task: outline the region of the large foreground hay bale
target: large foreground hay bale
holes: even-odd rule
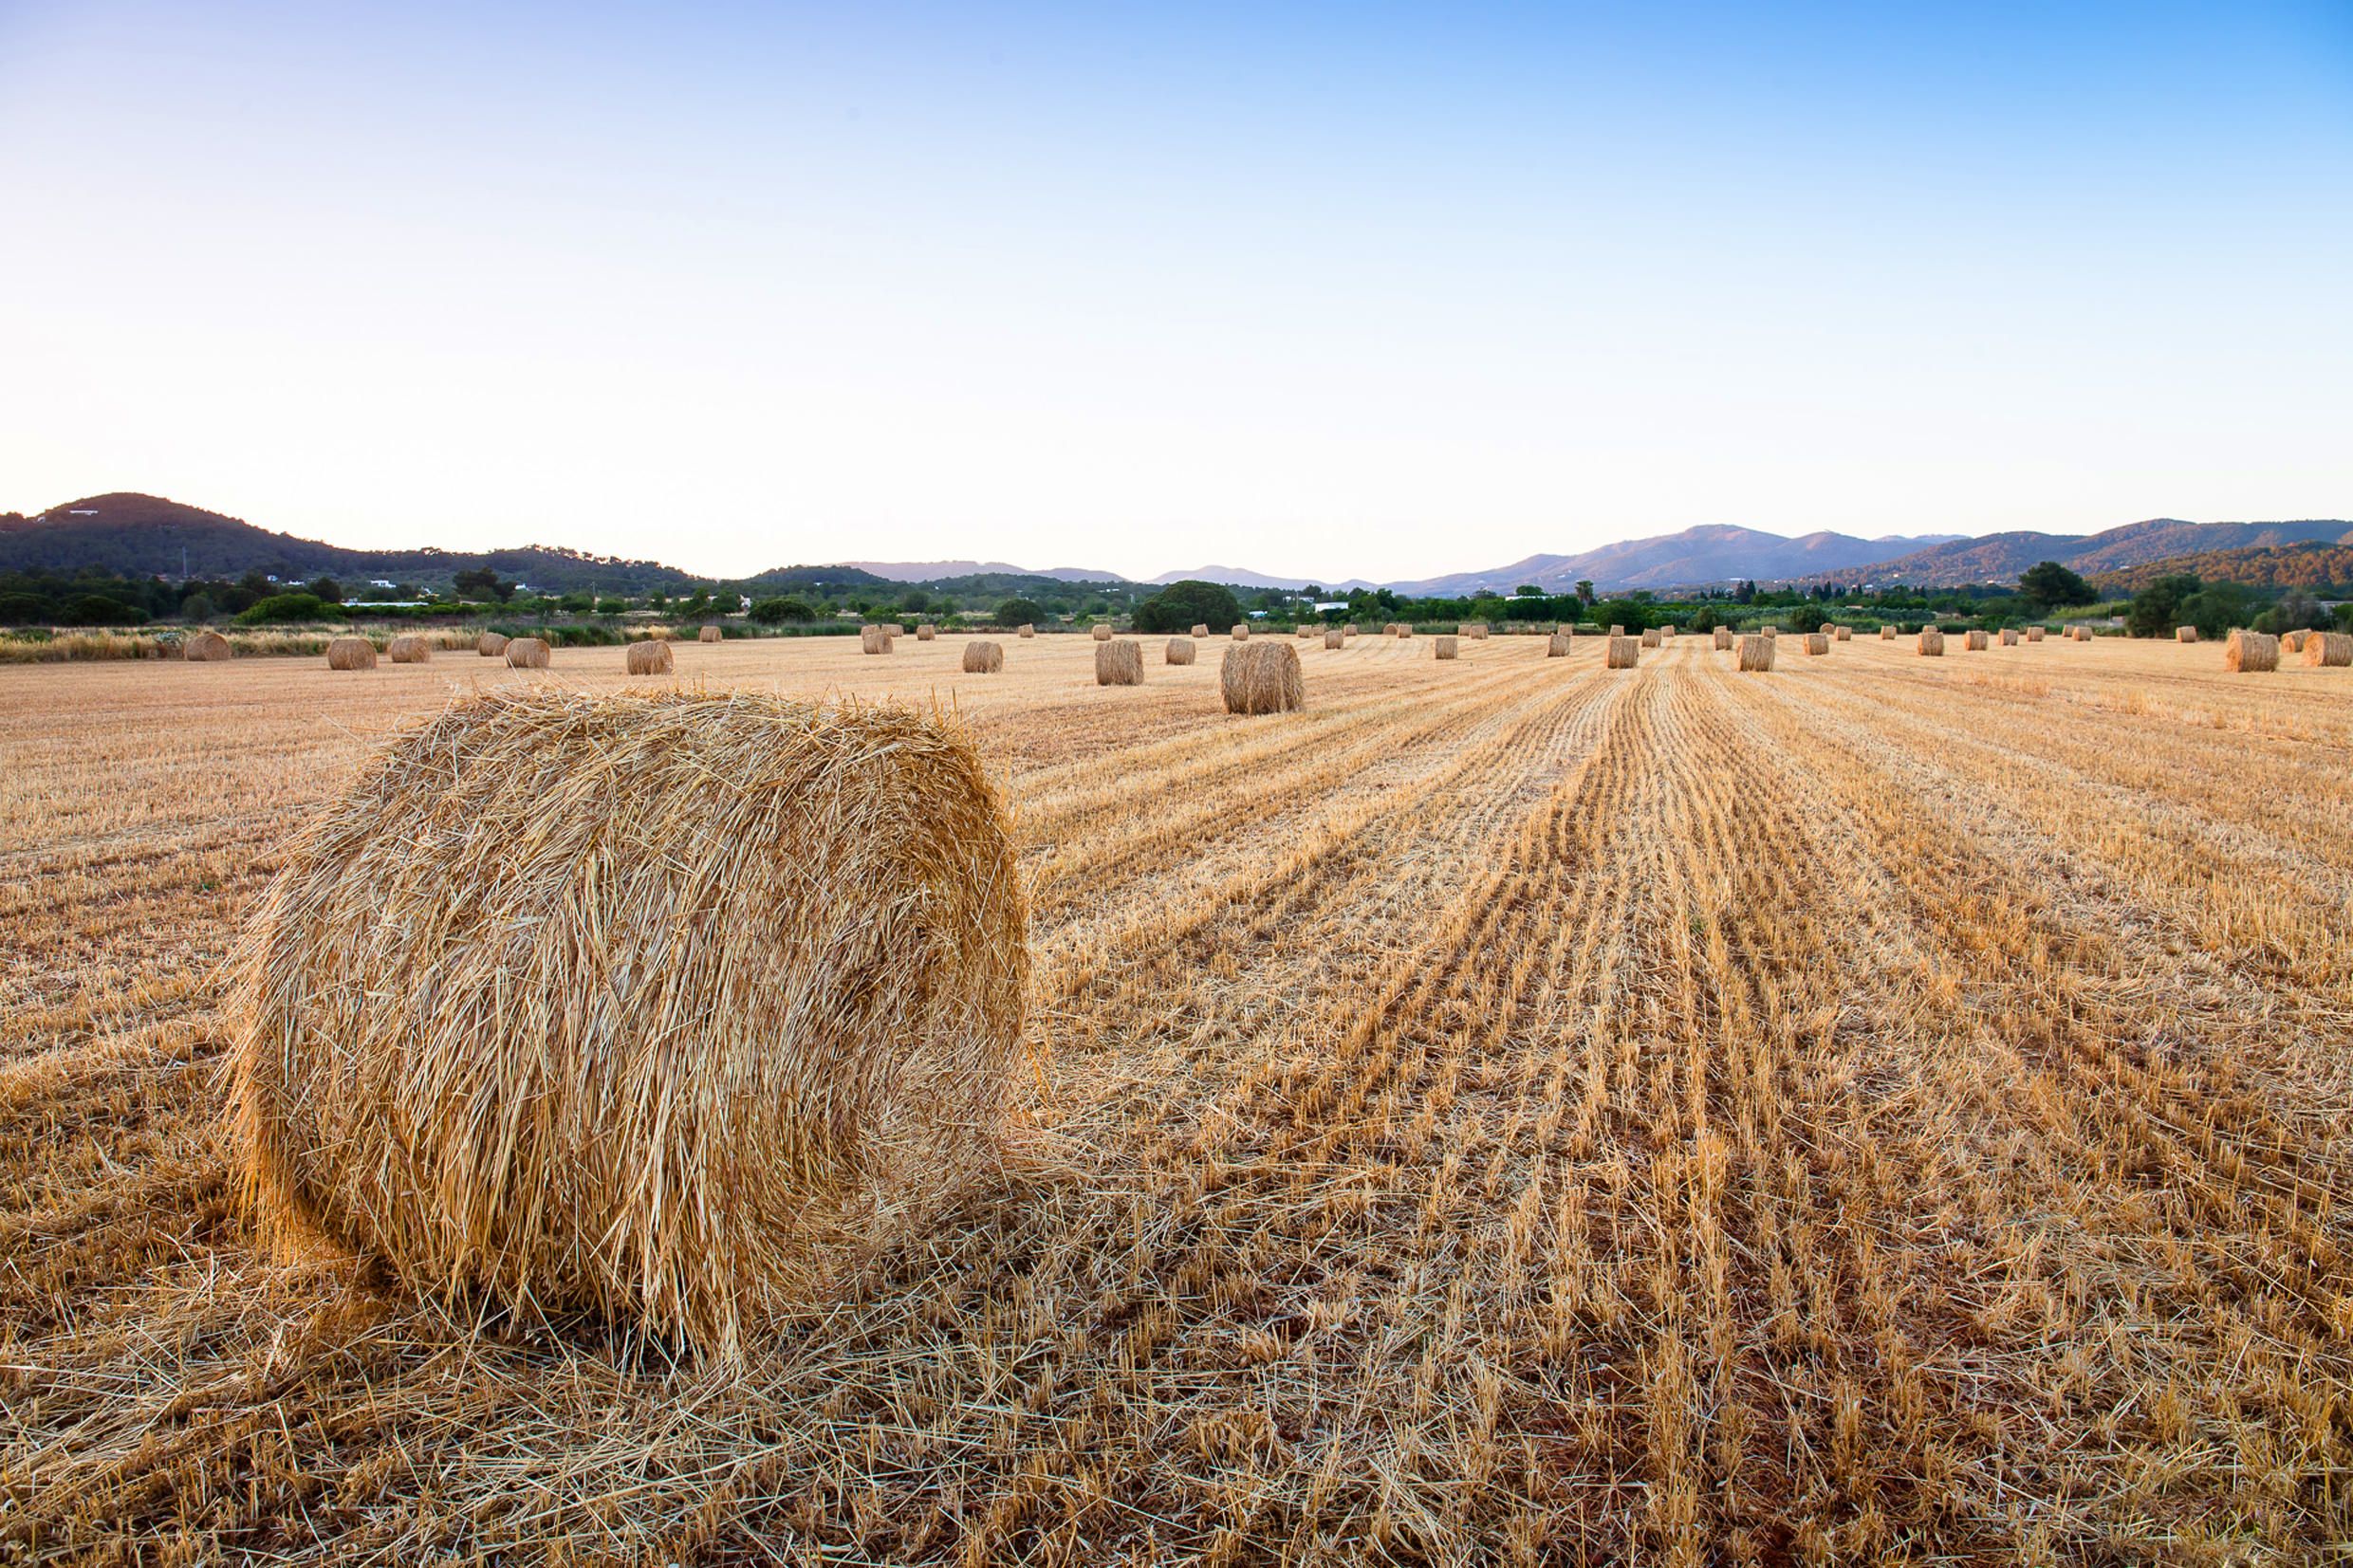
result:
[[[536,637],[523,637],[510,639],[505,651],[506,663],[511,668],[545,669],[549,667],[551,654],[550,645],[544,639]]]
[[[1139,644],[1128,637],[1108,641],[1098,641],[1095,650],[1096,677],[1100,686],[1133,686],[1141,684],[1143,677]]]
[[[431,657],[431,646],[423,637],[411,635],[405,635],[390,639],[384,653],[391,663],[401,664],[429,662]]]
[[[493,632],[485,632],[476,638],[475,651],[480,656],[503,658],[509,639],[506,636]]]
[[[1639,661],[1640,644],[1636,638],[1621,635],[1612,635],[1607,641],[1605,655],[1605,669],[1634,669]]]
[[[1345,639],[1345,633],[1340,628],[1332,628],[1325,631],[1323,637],[1323,645],[1326,652],[1344,649]]]
[[[1457,658],[1458,635],[1439,635],[1433,638],[1434,657],[1439,660],[1454,660]]]
[[[365,638],[347,636],[334,638],[329,644],[325,655],[328,668],[333,671],[373,670],[376,666],[378,655],[374,645]]]
[[[1557,632],[1548,636],[1546,657],[1549,658],[1569,656],[1572,651],[1572,635]]]
[[[1944,649],[1944,638],[1940,630],[1933,626],[1924,626],[1918,634],[1917,647],[1918,655],[1925,656],[1940,656]]]
[[[1831,637],[1826,634],[1818,632],[1803,635],[1799,639],[1804,653],[1809,655],[1826,655],[1830,651]]]
[[[1659,647],[1662,641],[1662,634],[1660,628],[1653,627],[1644,629],[1640,636],[1640,646],[1645,649],[1654,649]]]
[[[1107,623],[1095,623],[1091,629],[1091,637],[1098,642],[1108,642],[1114,635],[1113,628]]]
[[[1990,647],[1990,641],[1987,632],[1981,629],[1971,629],[1964,634],[1965,651],[1985,651]]]
[[[862,653],[867,655],[888,655],[892,648],[892,636],[880,624],[868,624],[861,626],[860,635]]]
[[[936,718],[895,708],[824,708],[750,692],[600,695],[535,686],[458,702],[379,752],[338,803],[300,834],[238,946],[230,999],[232,1096],[243,1171],[268,1222],[341,1240],[423,1294],[489,1301],[526,1316],[584,1309],[730,1356],[781,1311],[827,1298],[876,1253],[932,1221],[994,1156],[992,1146],[1022,1030],[1027,918],[1006,814],[967,737]]]
[[[968,643],[962,655],[961,669],[965,673],[994,673],[1001,672],[1003,661],[1002,646],[993,641],[976,640]]]
[[[1773,668],[1775,653],[1775,639],[1757,635],[1744,635],[1739,638],[1737,654],[1737,669],[1742,672],[1769,672]]]
[[[2304,664],[2308,667],[2339,667],[2353,666],[2353,634],[2315,631],[2307,634],[2302,645],[2301,655]]]
[[[2224,665],[2226,671],[2249,673],[2276,671],[2279,657],[2279,639],[2274,636],[2241,629],[2232,631],[2227,639]]]
[[[1196,646],[1192,638],[1184,636],[1171,636],[1164,648],[1164,664],[1177,666],[1190,666],[1195,661]]]
[[[697,632],[697,641],[703,643],[717,643],[722,641],[724,634],[721,628],[714,624],[705,624]]]
[[[1220,692],[1229,714],[1258,714],[1296,710],[1304,706],[1304,687],[1301,664],[1294,645],[1262,641],[1231,646],[1226,652],[1220,670]]]
[[[2177,626],[2175,636],[2177,643],[2194,644],[2199,640],[2198,629],[2193,625]]]
[[[1016,634],[1018,637],[1026,639],[1033,638],[1036,635],[1034,623],[1023,623],[1017,630]]]
[[[674,657],[669,642],[657,638],[650,638],[629,644],[626,652],[625,666],[627,673],[634,675],[646,674],[651,675],[671,673],[674,668]]]
[[[1732,647],[1732,634],[1728,627],[1718,627],[1714,629],[1712,639],[1712,651],[1730,651]]]
[[[190,661],[204,662],[228,660],[233,657],[233,649],[228,638],[220,633],[207,629],[196,632],[187,638],[182,649],[182,657]]]
[[[1235,641],[1247,640],[1251,635],[1251,627],[1245,623],[1236,623],[1231,627],[1230,635],[1232,639]]]
[[[916,636],[918,642],[928,642],[936,639],[937,630],[936,623],[919,623],[917,628]]]

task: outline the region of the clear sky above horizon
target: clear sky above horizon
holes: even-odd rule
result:
[[[732,575],[799,560],[978,558],[1151,574],[1211,563],[1321,577],[1415,578],[1710,523],[1862,533],[2090,531],[2155,514],[2207,520],[2353,515],[2353,5],[1254,7],[36,5],[0,4],[0,510],[142,489],[346,545],[564,544]]]

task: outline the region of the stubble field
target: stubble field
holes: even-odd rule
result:
[[[1010,793],[1033,889],[1031,1032],[1003,1177],[846,1305],[811,1317],[742,1370],[669,1363],[593,1323],[525,1337],[411,1304],[348,1261],[266,1258],[241,1214],[219,1124],[217,964],[287,835],[385,732],[478,682],[624,686],[620,649],[561,650],[546,673],[460,655],[342,675],[311,658],[0,669],[0,1556],[21,1560],[644,1560],[2150,1561],[2313,1560],[2353,1535],[2353,670],[2226,675],[2216,647],[2052,641],[1927,659],[1866,636],[1750,676],[1688,635],[1608,673],[1597,639],[1548,661],[1541,638],[1493,638],[1437,663],[1426,638],[1305,647],[1306,711],[1229,719],[1216,699],[1218,638],[1186,670],[1148,651],[1142,689],[1097,689],[1084,638],[1006,639],[1002,675],[959,675],[960,636],[865,658],[840,639],[678,645],[676,680],[954,703]]]

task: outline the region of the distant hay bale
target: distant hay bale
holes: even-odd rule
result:
[[[1804,653],[1809,655],[1825,655],[1830,652],[1831,638],[1827,634],[1818,632],[1803,635],[1799,639]]]
[[[1759,635],[1744,635],[1738,639],[1737,669],[1741,672],[1769,672],[1773,668],[1775,654],[1775,639]]]
[[[411,635],[405,635],[390,639],[384,654],[391,663],[401,664],[430,662],[432,648],[423,637]]]
[[[697,641],[703,643],[716,643],[723,640],[723,631],[718,625],[707,624],[700,628],[697,634]]]
[[[928,642],[936,639],[937,633],[936,625],[933,623],[918,623],[916,633],[917,639],[920,642]]]
[[[1305,705],[1302,668],[1295,647],[1280,642],[1262,642],[1232,645],[1225,653],[1220,672],[1220,689],[1226,710],[1232,714],[1260,714],[1296,710]]]
[[[377,650],[366,638],[347,636],[332,639],[326,651],[326,662],[331,671],[373,670],[377,664]]]
[[[1235,641],[1247,640],[1251,635],[1251,627],[1245,623],[1236,623],[1231,627],[1230,635],[1231,638]]]
[[[669,642],[660,639],[649,638],[629,644],[626,650],[625,666],[627,673],[634,675],[655,675],[671,673],[674,668],[674,656]]]
[[[1833,640],[1843,642],[1852,640],[1852,629],[1844,625],[1838,625],[1832,633]]]
[[[1345,634],[1343,630],[1335,628],[1325,631],[1323,638],[1323,646],[1325,651],[1335,651],[1344,649]]]
[[[1458,635],[1440,635],[1433,638],[1434,657],[1440,660],[1453,660],[1457,658]]]
[[[1677,628],[1671,623],[1661,625],[1658,629],[1662,640],[1672,640],[1677,635]]]
[[[969,642],[963,652],[961,667],[964,673],[996,673],[1002,670],[1003,653],[1000,645],[993,641],[976,640]]]
[[[1659,647],[1662,641],[1662,635],[1659,628],[1653,627],[1644,629],[1640,636],[1640,646],[1645,649],[1654,649]]]
[[[2353,666],[2353,634],[2314,631],[2307,635],[2301,649],[2302,662],[2308,667],[2339,667]]]
[[[2003,628],[1999,634],[1999,641],[2002,646],[2016,646],[2019,642],[2019,633],[2013,628]]]
[[[1918,634],[1917,651],[1921,656],[1940,656],[1944,650],[1944,638],[1940,630],[1934,626],[1924,626]]]
[[[655,626],[647,629],[646,636],[667,641],[676,641],[677,634],[674,628],[662,626]]]
[[[1036,636],[1035,628],[1033,623],[1024,623],[1017,628],[1016,635],[1019,638],[1029,639]]]
[[[2044,627],[2032,626],[2025,630],[2025,639],[2029,643],[2036,643],[2044,640],[2046,635]]]
[[[1195,663],[1196,655],[1196,645],[1194,639],[1184,636],[1172,636],[1164,647],[1164,664],[1176,666],[1189,666]]]
[[[1105,642],[1110,640],[1114,634],[1113,629],[1108,623],[1095,623],[1091,629],[1091,637],[1098,642]]]
[[[1565,633],[1556,632],[1547,636],[1547,658],[1570,656],[1572,649],[1572,636]]]
[[[1713,651],[1730,651],[1732,647],[1732,635],[1730,629],[1725,627],[1716,627],[1713,634]]]
[[[339,801],[300,834],[237,946],[226,1008],[236,1163],[268,1232],[333,1237],[420,1295],[501,1306],[527,1319],[578,1310],[732,1360],[785,1316],[836,1299],[874,1262],[933,1223],[999,1159],[996,1143],[1021,1043],[1028,959],[1022,881],[1005,810],[967,737],[938,717],[894,707],[822,707],[752,692],[592,694],[538,685],[461,700],[379,751]]]
[[[487,657],[503,657],[510,639],[505,636],[494,632],[485,632],[476,638],[475,651],[479,655]]]
[[[2282,654],[2300,654],[2312,632],[2305,629],[2297,629],[2281,633]]]
[[[1122,638],[1109,641],[1098,641],[1095,650],[1095,669],[1099,686],[1134,686],[1142,684],[1143,670],[1139,645],[1132,639]]]
[[[1400,621],[1397,623],[1396,636],[1401,639],[1410,639],[1414,634],[1414,627],[1410,622]]]
[[[1469,622],[1459,625],[1457,635],[1462,638],[1468,640],[1484,640],[1490,637],[1490,628],[1487,623],[1475,622]]]
[[[1195,623],[1190,630],[1190,636],[1197,639],[1206,639],[1210,634],[1210,629],[1206,623]]]
[[[2279,641],[2275,636],[2240,629],[2231,631],[2227,639],[2224,665],[2226,671],[2247,673],[2276,671],[2279,659]]]
[[[1635,668],[1639,662],[1640,645],[1638,639],[1621,635],[1612,635],[1608,639],[1605,655],[1605,669],[1611,670]]]
[[[196,632],[188,637],[183,645],[182,655],[185,660],[199,662],[229,660],[233,657],[233,649],[228,638],[220,633],[207,629]]]
[[[2177,643],[2194,644],[2199,640],[2199,635],[2196,627],[2193,625],[2185,625],[2177,627],[2176,637]]]
[[[1612,637],[1618,637],[1625,635],[1623,624],[1613,624],[1609,627],[1607,635]]]
[[[1759,635],[1769,638],[1777,636],[1778,627],[1772,624],[1767,624],[1760,629]]]
[[[1817,629],[1818,633],[1825,636],[1833,636],[1837,629],[1835,622],[1825,621],[1819,624]]]
[[[1965,633],[1965,651],[1984,651],[1988,649],[1990,641],[1987,632],[1981,629],[1971,629]]]
[[[882,624],[880,629],[886,636],[896,639],[905,635],[905,629],[902,623],[890,622]]]
[[[543,669],[548,668],[551,655],[550,644],[544,639],[536,637],[522,637],[510,640],[505,652],[506,662],[511,668]]]
[[[881,625],[868,624],[861,627],[860,636],[862,653],[868,655],[888,655],[892,648],[892,636]]]
[[[1303,638],[1313,636],[1322,629],[1319,625],[1311,620],[1301,620],[1295,628],[1295,635]]]
[[[1343,637],[1354,637],[1360,635],[1357,623],[1349,622],[1341,627]]]
[[[1879,635],[1881,640],[1894,640],[1898,636],[1898,630],[1893,624],[1881,624],[1879,630]]]

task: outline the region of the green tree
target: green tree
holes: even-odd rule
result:
[[[2083,577],[2056,562],[2045,561],[2022,573],[2019,581],[2020,597],[2037,611],[2065,606],[2082,606],[2096,602],[2097,593]]]
[[[900,599],[900,608],[909,616],[920,615],[932,607],[932,597],[921,587],[910,587]]]
[[[142,623],[149,618],[147,611],[127,604],[110,596],[99,594],[83,594],[67,602],[62,619],[69,625],[121,626]]]
[[[306,592],[275,595],[266,598],[239,613],[237,619],[241,624],[253,625],[276,622],[313,621],[325,618],[328,608],[326,602]]]
[[[344,597],[343,591],[336,581],[330,577],[322,575],[311,581],[304,591],[324,603],[341,603]]]
[[[1133,619],[1138,630],[1146,633],[1179,633],[1197,623],[1215,627],[1235,625],[1244,619],[1244,611],[1232,592],[1223,585],[1196,580],[1184,580],[1169,585],[1136,606]]]
[[[1033,625],[1046,620],[1048,617],[1043,607],[1034,600],[1025,597],[1013,597],[1006,600],[997,606],[992,618],[994,624],[1004,627],[1015,627],[1026,624]]]
[[[213,600],[205,593],[200,591],[191,594],[182,601],[178,613],[181,619],[191,624],[200,624],[212,618],[217,612]]]
[[[2136,637],[2168,636],[2184,621],[2180,611],[2184,601],[2200,591],[2202,582],[2195,574],[2177,574],[2159,578],[2133,595],[2125,617],[2127,633]]]
[[[460,599],[477,601],[494,600],[501,603],[510,600],[516,591],[517,583],[501,580],[495,571],[488,567],[462,569],[453,575],[453,588]]]
[[[805,600],[791,595],[757,600],[748,613],[750,618],[763,624],[773,625],[787,621],[804,622],[817,618],[815,610]]]
[[[1590,580],[1579,580],[1573,586],[1576,597],[1584,606],[1589,609],[1595,601],[1595,583]]]

